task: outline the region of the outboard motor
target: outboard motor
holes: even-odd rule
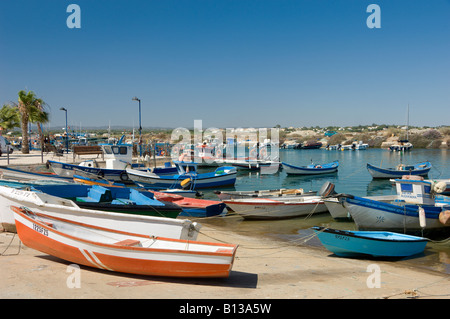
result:
[[[326,197],[337,194],[334,190],[335,186],[333,183],[329,182],[325,182],[317,194],[319,196]]]

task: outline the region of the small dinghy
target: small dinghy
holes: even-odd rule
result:
[[[393,232],[379,231],[357,231],[339,230],[315,226],[311,228],[313,229],[324,247],[338,256],[347,257],[369,256],[378,257],[406,257],[418,254],[423,252],[428,241],[426,238],[402,234]]]
[[[338,160],[333,162],[324,164],[312,164],[305,166],[296,166],[283,162],[282,161],[282,166],[284,170],[285,170],[287,174],[296,175],[307,175],[324,174],[333,173],[337,172],[339,165]]]
[[[70,262],[111,271],[143,275],[183,277],[228,277],[231,270],[236,251],[237,245],[229,244],[200,242],[157,237],[149,235],[131,233],[84,224],[40,214],[25,209],[12,206],[17,230],[20,240],[28,247]]]
[[[432,167],[431,162],[424,162],[412,165],[408,165],[400,164],[395,167],[387,168],[377,167],[368,163],[367,164],[367,169],[374,179],[378,178],[381,179],[386,178],[384,179],[393,178],[402,178],[402,176],[406,175],[423,176],[421,177],[427,176]]]

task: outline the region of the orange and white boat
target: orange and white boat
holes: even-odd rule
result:
[[[21,241],[28,247],[74,263],[112,271],[143,275],[185,277],[228,277],[231,270],[237,248],[237,245],[183,240],[150,236],[146,235],[130,233],[88,225],[33,212],[27,209],[10,206],[14,213],[17,231]]]

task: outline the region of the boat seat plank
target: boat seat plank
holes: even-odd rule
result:
[[[130,239],[127,239],[114,243],[115,245],[131,247],[138,247],[142,246],[140,241],[138,240]]]

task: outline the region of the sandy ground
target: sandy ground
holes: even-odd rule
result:
[[[239,245],[232,271],[228,278],[216,279],[183,279],[140,276],[117,273],[81,266],[79,274],[79,281],[75,281],[70,263],[28,248],[21,244],[17,234],[9,233],[0,233],[0,265],[1,272],[0,289],[0,299],[15,298],[23,298],[108,299],[112,298],[127,299],[224,299],[303,299],[308,298],[323,299],[370,299],[389,298],[394,299],[417,298],[450,298],[449,276],[436,272],[414,269],[402,265],[400,261],[386,261],[340,258],[333,255],[322,247],[310,247],[300,243],[295,244],[234,234],[227,230],[204,226],[198,239],[206,241],[216,241],[232,243]]]
[[[217,226],[204,225],[198,239],[205,241],[219,241],[239,245],[232,271],[229,277],[224,279],[185,279],[150,277],[116,273],[81,266],[78,281],[74,279],[73,267],[67,262],[26,247],[20,241],[17,234],[0,232],[0,299],[115,299],[195,299],[199,300],[230,299],[371,299],[388,298],[392,299],[425,298],[446,299],[450,297],[449,276],[438,272],[410,267],[400,261],[387,261],[338,258],[322,247],[313,247],[298,243],[291,243],[233,233],[230,229]],[[24,156],[16,154],[10,164],[21,164],[40,163],[40,154]],[[2,155],[0,165],[6,165]]]

